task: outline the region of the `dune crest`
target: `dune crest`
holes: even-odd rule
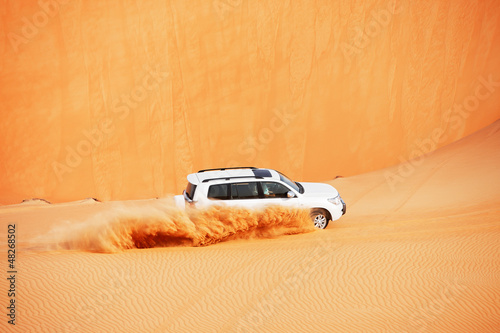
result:
[[[54,227],[46,234],[35,239],[34,244],[39,245],[49,239],[48,248],[52,250],[76,250],[93,252],[114,253],[128,249],[179,246],[205,246],[233,239],[270,238],[282,235],[309,232],[315,230],[310,220],[307,210],[295,209],[287,209],[280,207],[269,207],[264,210],[250,210],[241,208],[215,207],[205,210],[182,211],[170,203],[160,202],[151,202],[146,206],[138,206],[130,207],[123,205],[116,207],[111,207],[107,210],[92,216],[86,220],[74,222],[68,221]]]

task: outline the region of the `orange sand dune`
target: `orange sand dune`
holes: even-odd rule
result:
[[[348,203],[348,214],[324,230],[272,239],[263,239],[235,240],[206,247],[162,247],[124,250],[111,254],[92,253],[78,247],[63,248],[59,239],[84,239],[88,230],[66,228],[86,222],[86,227],[95,229],[93,235],[104,236],[102,224],[111,221],[128,224],[129,220],[114,219],[120,216],[146,216],[140,227],[147,230],[147,221],[169,206],[168,199],[98,203],[88,201],[50,205],[16,205],[0,207],[0,223],[3,231],[9,223],[16,223],[19,248],[18,257],[18,314],[17,331],[36,332],[387,332],[497,332],[500,325],[500,126],[499,120],[485,129],[408,164],[332,181]],[[12,331],[3,318],[0,322],[1,331]],[[220,226],[231,225],[229,216],[219,220]],[[7,290],[6,280],[1,278],[0,290]],[[60,234],[57,230],[73,230],[70,234]],[[1,266],[6,267],[4,255]],[[55,249],[46,244],[61,246]],[[7,245],[2,239],[2,250]]]
[[[27,0],[1,2],[0,15],[0,204],[13,204],[35,197],[61,203],[93,196],[103,201],[154,198],[182,191],[187,173],[208,167],[254,165],[284,170],[293,178],[318,180],[354,175],[390,166],[445,145],[486,126],[500,117],[500,2],[496,0],[435,0],[426,2],[403,0],[333,1],[162,0],[113,2],[101,1]]]

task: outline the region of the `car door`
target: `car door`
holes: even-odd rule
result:
[[[260,184],[262,189],[263,195],[263,199],[266,205],[279,205],[289,207],[298,207],[300,206],[298,197],[297,196],[290,198],[288,196],[288,192],[293,192],[292,190],[283,184],[273,181],[261,181]]]
[[[227,206],[233,206],[249,208],[254,208],[262,206],[262,191],[257,181],[248,181],[246,182],[239,182],[211,185],[208,190],[207,199],[212,200],[212,204],[223,204]]]
[[[238,182],[230,183],[228,189],[228,200],[224,201],[224,203],[230,206],[237,206],[249,208],[257,208],[263,205],[262,198],[262,192],[258,182],[254,181],[250,181],[246,182]]]

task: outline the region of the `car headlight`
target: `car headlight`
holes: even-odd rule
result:
[[[337,197],[332,198],[328,198],[327,200],[332,203],[336,205],[339,205],[341,202],[340,195],[335,196]]]

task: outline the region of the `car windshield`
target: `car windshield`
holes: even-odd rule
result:
[[[291,187],[296,191],[302,194],[303,192],[303,187],[298,183],[291,180],[280,172],[278,172],[280,177],[280,180],[284,182]]]

